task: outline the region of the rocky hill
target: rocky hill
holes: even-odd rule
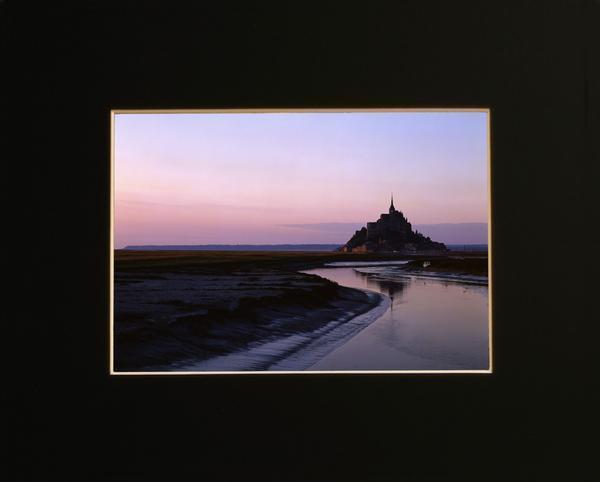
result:
[[[345,252],[395,252],[407,254],[431,253],[447,251],[447,247],[442,243],[433,241],[417,231],[413,231],[412,226],[402,212],[395,209],[392,199],[388,214],[382,214],[376,222],[369,222],[366,227],[356,231],[352,238],[339,250]]]

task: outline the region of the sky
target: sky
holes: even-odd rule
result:
[[[465,223],[486,223],[488,210],[488,180],[487,113],[483,112],[304,112],[300,113],[257,113],[115,114],[114,188],[115,249],[130,245],[159,244],[239,244],[344,243],[354,234],[354,225],[374,221],[388,209],[392,192],[395,206],[414,224]]]

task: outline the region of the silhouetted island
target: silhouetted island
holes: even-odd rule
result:
[[[406,254],[434,254],[449,251],[443,243],[433,241],[417,231],[412,231],[412,226],[402,212],[395,209],[392,196],[389,213],[382,214],[376,222],[368,222],[367,226],[355,232],[354,236],[343,246],[339,250],[343,252],[396,252]]]

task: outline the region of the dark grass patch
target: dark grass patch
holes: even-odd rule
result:
[[[453,257],[451,258],[439,259],[415,260],[408,262],[403,268],[413,271],[434,272],[444,272],[469,275],[488,276],[488,261],[487,257]]]

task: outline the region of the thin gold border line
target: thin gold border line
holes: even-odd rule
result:
[[[344,113],[369,112],[380,113],[411,112],[418,113],[457,112],[484,112],[489,115],[490,109],[486,107],[464,108],[351,108],[283,108],[274,108],[262,109],[258,108],[230,109],[225,108],[217,109],[112,109],[110,113],[117,114],[192,114],[196,113],[205,114],[237,114],[284,113]]]
[[[320,374],[351,375],[434,374],[493,374],[492,276],[492,196],[491,173],[491,109],[483,108],[320,108],[228,109],[111,109],[110,114],[111,141],[110,164],[110,182],[111,186],[110,207],[110,253],[109,334],[109,375],[114,376],[171,376],[194,375],[305,375]],[[488,211],[488,340],[489,368],[484,370],[351,370],[295,371],[200,371],[118,372],[114,370],[114,220],[115,202],[114,198],[115,178],[115,115],[122,114],[177,114],[198,113],[202,114],[269,113],[313,113],[398,112],[450,112],[454,113],[471,112],[487,113],[487,149]]]
[[[110,266],[109,270],[110,276],[110,292],[109,296],[110,304],[109,310],[110,316],[110,322],[109,337],[110,341],[109,354],[109,367],[111,375],[115,374],[114,367],[114,331],[113,327],[114,323],[114,219],[115,203],[114,199],[115,185],[114,179],[115,179],[114,171],[115,159],[114,161],[115,151],[115,114],[111,110],[110,119],[111,151],[110,156],[111,160],[109,173],[111,190],[110,203],[110,238],[109,242],[110,256]]]
[[[492,246],[492,224],[493,220],[492,193],[491,172],[492,164],[491,141],[491,113],[488,108],[487,117],[487,149],[488,167],[487,171],[488,185],[488,271],[488,339],[489,369],[491,374],[493,371],[493,329],[492,318],[493,314],[492,303],[492,285],[493,281],[492,256],[493,247]]]
[[[144,376],[157,376],[172,375],[176,376],[195,375],[291,375],[318,375],[322,374],[347,375],[359,375],[363,374],[368,375],[385,375],[389,374],[393,375],[401,373],[409,375],[412,374],[491,374],[492,370],[392,370],[332,370],[326,371],[321,371],[170,371],[148,372],[116,372],[111,375]]]

